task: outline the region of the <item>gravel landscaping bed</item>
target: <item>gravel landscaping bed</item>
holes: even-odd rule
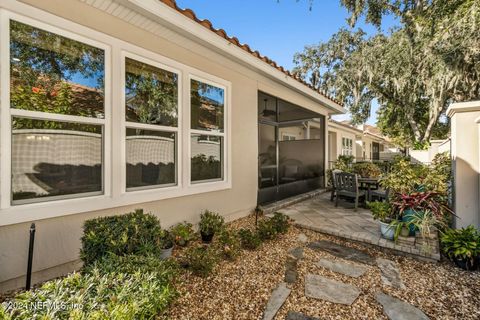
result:
[[[265,242],[260,248],[254,251],[244,251],[233,261],[223,261],[217,266],[210,277],[203,278],[187,273],[183,273],[179,290],[181,294],[165,316],[169,319],[261,319],[266,305],[272,291],[284,279],[286,258],[289,250],[299,246],[304,247],[304,257],[298,261],[298,277],[296,283],[288,286],[293,290],[274,319],[284,319],[289,311],[294,311],[324,319],[387,319],[381,307],[375,299],[375,293],[383,292],[409,303],[423,311],[431,319],[480,319],[480,272],[467,272],[457,268],[449,262],[441,262],[436,264],[418,261],[412,258],[397,256],[334,237],[292,227],[289,232],[275,240]],[[359,278],[354,278],[330,271],[317,265],[320,258],[339,259],[323,251],[308,248],[306,244],[320,240],[326,240],[364,251],[376,258],[385,258],[396,262],[406,289],[399,289],[382,285],[379,267],[370,266],[367,272]],[[304,276],[309,273],[319,275],[357,286],[362,292],[355,302],[350,306],[331,303],[305,297]],[[254,227],[254,217],[250,216],[230,223],[230,228]],[[302,244],[297,237],[302,233],[308,237],[308,242]]]

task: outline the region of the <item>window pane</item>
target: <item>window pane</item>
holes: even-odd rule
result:
[[[24,24],[10,20],[10,66],[11,104],[12,108],[52,113],[99,118],[104,118],[104,51],[100,49]]]
[[[176,178],[175,153],[176,147],[176,134],[174,133],[127,128],[126,133],[126,159],[127,163],[126,174],[126,188],[133,188],[159,185],[176,184]]]
[[[224,132],[224,90],[220,88],[198,81],[191,79],[191,128],[196,129],[212,131],[217,131]]]
[[[126,104],[126,119],[127,121],[168,126],[177,126],[178,110],[178,75],[174,73],[139,62],[126,57],[125,92]]]
[[[97,125],[75,124],[55,121],[37,120],[22,118],[13,118],[12,125],[12,200],[35,199],[54,196],[63,196],[102,191],[102,126]]]
[[[215,179],[215,180],[223,178],[223,162],[222,158],[223,146],[223,137],[193,134],[191,136],[191,180],[194,181],[210,180]]]

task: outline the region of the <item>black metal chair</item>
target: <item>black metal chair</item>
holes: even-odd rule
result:
[[[336,196],[335,207],[339,206],[338,205],[338,201],[340,196],[354,199],[355,203],[355,207],[354,210],[357,211],[358,206],[360,198],[366,199],[366,192],[363,190],[359,190],[358,175],[350,173],[341,172],[335,174],[336,188]]]
[[[332,182],[331,196],[330,201],[334,202],[333,201],[336,196],[336,183],[335,176],[337,173],[341,173],[342,171],[338,169],[334,169],[332,170],[331,171],[331,184]]]

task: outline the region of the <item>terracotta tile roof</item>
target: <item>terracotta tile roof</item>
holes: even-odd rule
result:
[[[229,37],[225,30],[221,29],[217,29],[213,27],[212,23],[206,19],[202,20],[198,18],[194,12],[190,9],[182,9],[177,5],[175,0],[158,0],[165,4],[174,9],[185,16],[195,21],[204,27],[215,33],[235,45],[261,60],[268,64],[274,68],[282,72],[286,75],[296,80],[309,88],[325,97],[331,101],[343,107],[343,103],[335,99],[324,92],[320,90],[313,87],[313,86],[302,79],[296,74],[292,73],[288,70],[283,67],[278,65],[277,63],[266,56],[261,55],[259,51],[254,50],[250,48],[249,44],[241,44],[237,37]]]

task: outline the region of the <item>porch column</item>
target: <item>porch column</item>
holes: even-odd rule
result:
[[[478,228],[480,227],[480,162],[480,133],[479,129],[480,115],[480,101],[472,101],[470,102],[454,103],[448,108],[447,113],[451,120],[451,149],[453,180],[453,202],[454,210],[458,218],[455,219],[455,227],[460,228],[472,224]]]

